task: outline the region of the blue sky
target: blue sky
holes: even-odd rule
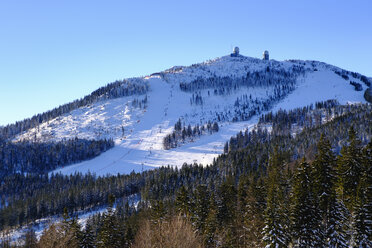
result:
[[[0,125],[14,122],[81,97],[101,86],[117,79],[144,75],[163,70],[175,65],[188,65],[228,54],[233,46],[239,46],[242,54],[254,57],[261,57],[262,51],[268,49],[272,58],[277,60],[292,59],[308,59],[319,60],[372,77],[372,1],[317,0],[309,1],[251,1],[247,0],[179,1],[125,1],[81,1],[71,0],[58,1],[0,0]]]

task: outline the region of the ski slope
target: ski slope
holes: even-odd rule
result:
[[[190,104],[191,92],[180,91],[179,82],[190,82],[197,78],[207,78],[211,76],[223,76],[240,77],[249,72],[263,69],[267,67],[287,69],[294,65],[301,64],[307,70],[304,76],[300,76],[297,80],[296,89],[275,105],[271,110],[291,109],[330,99],[337,99],[341,104],[361,102],[365,102],[363,95],[364,91],[355,91],[353,86],[346,80],[335,73],[339,68],[319,62],[309,61],[287,61],[281,62],[273,60],[269,62],[243,56],[236,58],[226,56],[199,64],[186,67],[174,67],[163,72],[161,76],[157,74],[143,78],[148,82],[150,89],[147,93],[147,108],[134,107],[131,103],[136,99],[142,100],[145,96],[133,96],[101,101],[91,105],[73,111],[21,134],[14,138],[14,141],[37,138],[41,141],[57,141],[63,139],[76,137],[89,139],[106,138],[112,138],[115,142],[115,147],[90,160],[57,169],[53,173],[71,174],[77,172],[85,173],[89,172],[101,175],[122,173],[139,172],[161,166],[181,166],[186,163],[210,164],[218,155],[222,153],[225,142],[238,132],[253,128],[257,122],[259,116],[254,116],[247,121],[231,122],[231,120],[219,121],[219,131],[212,134],[203,135],[191,142],[187,142],[179,147],[168,150],[163,150],[163,138],[172,131],[179,118],[187,125],[203,124],[209,121],[216,121],[215,113],[227,113],[234,108],[234,101],[243,94],[249,94],[259,99],[267,99],[273,92],[273,88],[267,87],[252,87],[242,88],[227,95],[210,95],[207,89],[199,92],[203,97],[204,101],[203,106]],[[360,83],[365,87],[357,78],[352,80]]]
[[[188,116],[189,121],[198,119],[202,116],[194,110],[188,108],[189,95],[178,90],[174,90],[174,85],[171,85],[158,77],[148,79],[151,86],[151,91],[148,95],[148,108],[138,121],[133,127],[132,132],[125,140],[116,140],[116,146],[94,159],[66,167],[55,171],[65,174],[70,174],[77,171],[82,173],[91,172],[99,175],[136,172],[161,166],[173,165],[180,166],[184,163],[195,163],[208,164],[222,151],[224,143],[233,135],[246,128],[253,125],[255,121],[232,123],[220,123],[220,131],[214,134],[203,136],[194,142],[186,144],[174,149],[168,150],[163,150],[163,139],[173,128],[180,116]]]
[[[154,167],[170,165],[180,166],[184,163],[193,163],[210,164],[214,158],[223,152],[224,143],[230,139],[230,137],[247,128],[253,128],[257,121],[258,117],[253,117],[250,121],[233,123],[221,123],[219,132],[202,137],[196,141],[171,150],[166,150],[162,149],[162,140],[166,133],[171,131],[177,119],[177,114],[182,108],[182,104],[179,97],[174,98],[164,95],[165,89],[170,87],[167,83],[158,79],[152,79],[151,84],[154,90],[150,93],[149,100],[149,109],[142,117],[141,122],[134,129],[134,135],[97,158],[64,168],[56,171],[65,174],[70,174],[76,171],[84,173],[90,171],[99,175],[121,173],[129,173],[133,170],[137,172]],[[306,79],[299,83],[298,89],[280,103],[274,107],[274,111],[280,109],[290,109],[308,105],[317,101],[324,101],[330,99],[336,99],[343,103],[364,102],[362,93],[353,90],[333,73],[327,71],[311,73]]]

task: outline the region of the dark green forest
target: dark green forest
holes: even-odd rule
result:
[[[68,176],[31,173],[14,173],[1,179],[0,190],[0,228],[4,233],[11,228],[31,224],[34,220],[50,216],[59,216],[63,220],[45,229],[39,241],[32,229],[25,235],[23,247],[288,247],[372,247],[372,113],[371,105],[363,104],[342,106],[335,101],[327,101],[303,108],[262,115],[256,129],[239,133],[225,145],[225,152],[209,166],[185,164],[182,168],[166,167],[140,173],[102,177],[78,174]],[[107,207],[107,212],[90,216],[84,228],[78,222],[78,212],[100,208]],[[5,238],[0,247],[11,247],[10,240]],[[134,205],[127,199],[134,196],[141,200]]]
[[[112,139],[106,140],[87,140],[75,138],[75,139],[64,140],[57,142],[44,143],[24,141],[15,143],[6,141],[0,139],[0,159],[1,163],[0,170],[0,178],[7,178],[9,175],[16,174],[30,173],[35,174],[46,173],[57,168],[96,157],[114,146],[114,143]]]

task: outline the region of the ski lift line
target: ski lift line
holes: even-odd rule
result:
[[[126,153],[118,159],[110,163],[106,166],[98,170],[97,172],[99,172],[110,167],[115,164],[119,161],[126,157],[132,150],[135,150],[132,148],[128,150],[127,153]],[[134,145],[136,146],[140,145],[143,141],[143,139],[140,139],[138,143]],[[139,121],[141,120],[137,120],[137,123],[141,122]],[[147,138],[151,135],[147,135],[146,138]],[[169,101],[168,104],[166,105],[169,105],[170,103]],[[167,110],[168,106],[166,108]],[[133,132],[133,130],[130,131]],[[162,119],[164,118],[163,116]]]
[[[118,159],[110,163],[106,166],[96,171],[98,172],[103,171],[101,170],[106,169],[113,165],[125,157],[132,151],[135,149],[133,148],[130,149],[123,155]],[[142,139],[136,144],[134,145],[136,146],[140,145],[140,143],[144,140]]]
[[[110,163],[104,167],[96,171],[99,172],[108,168],[112,166],[124,158],[134,150],[134,148],[130,148],[129,150],[118,159]],[[161,117],[161,122],[163,122],[168,111],[169,106],[171,101],[170,98],[174,98],[173,97],[172,91],[174,86],[172,85],[170,93],[170,97],[168,98],[169,100],[166,105],[164,110],[165,114],[166,115]],[[139,145],[143,142],[144,139],[140,139],[138,143],[134,145],[136,146],[135,147]],[[146,137],[147,138],[152,135],[152,130],[150,135],[149,133]],[[137,123],[140,123],[140,120],[137,120]],[[154,145],[153,141],[151,147]],[[132,134],[133,130],[133,128],[131,131]],[[149,143],[148,140],[147,143]],[[148,162],[147,160],[146,163]]]

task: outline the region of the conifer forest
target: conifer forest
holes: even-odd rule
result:
[[[9,143],[2,141],[0,148],[1,163],[0,202],[0,228],[3,234],[12,228],[31,225],[19,244],[3,237],[0,247],[165,247],[372,247],[372,110],[370,104],[340,105],[335,99],[288,111],[282,110],[261,115],[254,130],[238,133],[225,144],[224,153],[207,166],[196,164],[185,164],[180,168],[168,166],[136,173],[105,176],[78,173],[68,176],[48,172],[56,167],[95,156],[114,145],[110,140],[98,141],[68,140],[57,144]],[[205,132],[218,132],[218,124],[209,123],[201,127],[187,127],[179,120],[176,124],[174,133],[164,139],[164,146],[168,149]],[[38,238],[30,223],[50,216],[58,216],[60,221],[51,223]],[[83,224],[79,219],[79,213],[95,210],[104,207],[106,211],[93,213]]]
[[[0,248],[372,248],[372,0],[304,1],[220,1],[204,0],[172,1],[12,0],[0,0]]]

